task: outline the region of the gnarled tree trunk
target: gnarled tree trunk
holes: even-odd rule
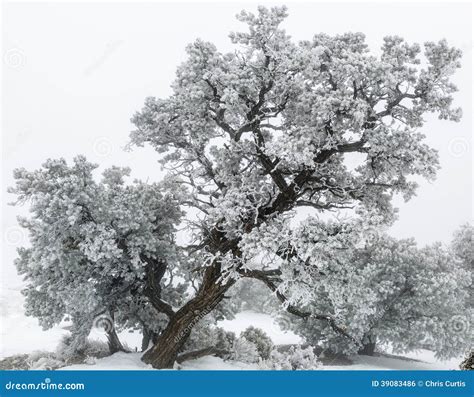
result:
[[[121,343],[119,338],[115,330],[114,323],[114,318],[113,309],[110,309],[110,316],[111,324],[107,324],[110,326],[106,329],[106,335],[107,337],[109,350],[110,354],[113,354],[119,351],[126,351]]]
[[[235,281],[232,280],[223,284],[219,282],[220,272],[220,264],[216,264],[206,269],[203,281],[199,290],[195,297],[188,302],[171,317],[167,326],[160,335],[156,344],[143,355],[142,359],[145,363],[150,364],[155,368],[172,368],[177,359],[178,353],[181,350],[189,336],[193,327],[206,315],[214,309],[223,298],[225,293]]]
[[[144,352],[149,348],[149,345],[151,340],[151,336],[149,331],[145,328],[144,327],[142,333],[143,331],[141,346],[141,351]]]
[[[109,349],[110,354],[113,354],[119,351],[125,351],[125,350],[119,339],[119,338],[114,328],[113,328],[109,331],[107,331],[106,336],[107,336]]]
[[[465,370],[474,370],[474,351],[471,351],[467,356],[460,366],[460,369]]]
[[[144,352],[150,347],[150,343],[151,341],[154,345],[156,343],[158,339],[158,335],[157,333],[152,331],[145,327],[143,327],[143,333],[141,347],[141,351]]]

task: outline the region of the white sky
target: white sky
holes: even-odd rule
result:
[[[257,2],[232,3],[222,2],[216,3],[49,3],[4,3],[2,24],[3,42],[2,134],[3,140],[2,166],[3,258],[2,268],[7,280],[14,274],[12,263],[17,245],[24,244],[25,237],[16,226],[15,216],[26,210],[5,206],[13,198],[5,195],[5,187],[12,184],[11,170],[16,167],[37,168],[47,158],[65,157],[69,159],[80,152],[101,165],[102,169],[113,164],[131,166],[135,177],[157,179],[161,176],[156,154],[150,149],[138,149],[131,153],[122,151],[132,127],[129,120],[135,111],[140,109],[146,96],[167,97],[177,65],[184,59],[184,46],[198,37],[214,42],[221,51],[231,50],[228,32],[245,28],[233,16],[242,9],[255,10]],[[423,244],[438,240],[449,241],[452,233],[461,223],[472,220],[472,76],[471,4],[465,3],[454,4],[444,3],[298,3],[287,1],[290,15],[284,26],[294,39],[309,39],[317,32],[332,34],[358,30],[366,34],[369,45],[376,50],[381,46],[383,36],[397,34],[412,42],[436,41],[443,38],[464,51],[463,67],[453,79],[461,90],[456,96],[456,105],[463,108],[465,116],[459,124],[428,118],[423,130],[428,136],[428,143],[439,150],[442,168],[435,183],[422,183],[417,196],[408,203],[399,202],[400,218],[391,233],[399,237],[414,237]],[[279,4],[265,1],[269,5]]]

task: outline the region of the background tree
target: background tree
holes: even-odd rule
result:
[[[243,278],[238,280],[234,286],[228,292],[230,299],[226,301],[225,305],[230,306],[232,310],[236,312],[249,311],[253,311],[259,313],[272,314],[270,315],[277,314],[281,308],[279,302],[271,291],[266,288],[262,289],[260,281],[250,278]]]
[[[471,274],[474,270],[474,246],[473,242],[474,238],[474,228],[472,224],[466,223],[459,228],[454,234],[451,247],[456,257],[460,259],[462,264]],[[474,351],[471,345],[467,352],[465,360],[461,363],[460,367],[463,369],[467,369],[471,370],[474,369]],[[473,311],[474,309],[474,285],[473,287],[474,280],[472,277],[469,292],[469,302],[468,307],[471,313],[471,319],[474,317]],[[471,323],[466,325],[472,327],[472,319]]]
[[[171,367],[198,315],[214,309],[238,277],[252,277],[260,280],[275,292],[289,312],[302,317],[314,316],[295,307],[297,287],[293,289],[294,296],[286,296],[280,290],[280,284],[294,271],[299,272],[294,285],[302,285],[318,266],[317,259],[302,264],[294,244],[282,243],[282,229],[297,207],[309,207],[319,211],[352,207],[361,212],[367,207],[380,220],[388,221],[394,218],[390,200],[396,192],[408,199],[414,194],[416,186],[408,177],[415,174],[433,180],[438,165],[436,152],[423,143],[424,136],[416,130],[423,125],[423,114],[436,111],[441,119],[459,120],[460,110],[451,108],[452,94],[456,89],[449,79],[459,65],[461,52],[442,41],[424,45],[425,66],[421,66],[421,46],[408,44],[400,37],[385,37],[380,58],[370,54],[362,33],[351,33],[331,37],[323,34],[315,35],[313,40],[295,43],[279,26],[287,15],[285,7],[268,9],[260,6],[257,16],[243,11],[237,18],[248,25],[248,32],[231,34],[231,40],[236,46],[235,52],[219,53],[213,44],[198,40],[187,47],[188,59],[178,68],[172,95],[166,99],[147,98],[143,109],[132,118],[137,129],[132,133],[132,142],[139,146],[149,144],[162,154],[162,163],[174,175],[176,186],[187,185],[192,196],[187,204],[200,213],[190,227],[196,237],[193,246],[197,271],[202,277],[197,293],[175,313],[153,348],[144,355],[143,360],[158,368]],[[323,313],[315,317],[327,323],[342,336],[350,338],[351,329],[343,330],[330,315]],[[276,256],[282,258],[280,266],[271,265],[268,259]],[[339,234],[339,228],[332,228],[331,233]]]
[[[86,161],[84,157],[75,157],[73,166],[68,166],[65,160],[47,160],[40,170],[31,172],[21,169],[14,170],[16,185],[9,191],[17,195],[17,205],[28,201],[31,205],[32,218],[19,218],[20,224],[29,231],[31,247],[20,249],[16,265],[20,274],[24,275],[27,285],[23,292],[26,297],[26,314],[37,317],[44,328],[50,328],[68,317],[72,320],[73,349],[81,350],[95,320],[106,328],[111,353],[123,349],[115,331],[115,326],[141,326],[145,336],[159,332],[173,311],[171,304],[179,305],[185,297],[183,287],[177,284],[162,290],[163,281],[179,272],[179,256],[173,241],[174,225],[180,221],[181,214],[176,198],[171,194],[163,194],[159,184],[147,184],[137,181],[127,185],[123,180],[129,173],[129,169],[113,167],[105,171],[101,182],[95,182],[92,172],[97,166]]]
[[[472,276],[450,252],[437,243],[419,250],[413,240],[397,240],[384,235],[375,235],[351,246],[347,245],[345,254],[334,257],[331,264],[321,272],[319,277],[310,283],[318,291],[314,302],[308,306],[308,311],[331,313],[341,326],[351,330],[351,334],[362,342],[362,348],[341,337],[330,328],[309,318],[294,325],[293,329],[310,343],[321,345],[332,352],[353,353],[358,349],[361,354],[373,355],[377,343],[391,346],[395,352],[406,352],[424,348],[432,350],[441,358],[455,357],[464,352],[473,342],[468,324],[473,320],[469,297]]]
[[[466,269],[470,270],[474,269],[474,228],[472,224],[466,223],[461,226],[455,231],[451,245],[451,247],[456,257],[460,259],[463,265]]]

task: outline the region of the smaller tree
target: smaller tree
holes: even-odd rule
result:
[[[38,318],[42,326],[47,329],[67,318],[72,320],[72,347],[81,350],[96,318],[106,329],[111,353],[123,349],[115,330],[116,325],[141,327],[146,338],[167,324],[167,317],[173,312],[171,303],[179,305],[185,297],[185,285],[168,285],[162,292],[164,280],[179,272],[179,254],[173,241],[174,227],[180,220],[181,214],[176,196],[162,193],[161,184],[148,184],[138,181],[126,185],[124,178],[129,175],[130,169],[113,167],[105,171],[100,182],[94,181],[93,170],[98,167],[79,155],[69,167],[64,159],[46,161],[40,170],[30,172],[24,169],[14,170],[16,185],[8,190],[17,196],[16,204],[30,202],[32,217],[19,219],[19,223],[29,231],[31,246],[18,249],[19,256],[15,263],[27,284],[23,291],[26,298],[26,314]],[[171,261],[174,265],[172,269],[167,266]]]
[[[331,313],[342,328],[347,330],[355,338],[352,342],[342,338],[329,327],[311,318],[296,325],[294,330],[313,344],[321,344],[333,352],[373,354],[377,343],[389,343],[395,351],[404,352],[428,346],[441,358],[457,356],[473,342],[468,327],[473,315],[468,305],[469,290],[472,275],[462,267],[459,261],[455,259],[450,251],[437,244],[419,250],[413,240],[399,240],[378,234],[351,246],[347,245],[345,254],[334,257],[332,267],[328,266],[313,282],[313,288],[319,291],[319,298],[307,306],[311,312]]]

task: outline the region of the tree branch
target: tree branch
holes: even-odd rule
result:
[[[280,302],[284,304],[288,302],[286,297],[279,291],[275,283],[270,277],[274,276],[281,275],[281,271],[277,269],[267,271],[244,269],[239,269],[239,273],[244,277],[253,278],[262,281],[271,291],[275,293]],[[310,317],[327,322],[330,327],[338,334],[347,338],[359,345],[359,343],[356,339],[346,332],[346,330],[336,324],[336,321],[331,316],[327,315],[315,314],[308,311],[303,311],[292,305],[286,305],[286,311],[299,317],[305,320]]]
[[[166,261],[160,261],[149,258],[141,254],[141,258],[146,264],[145,268],[146,278],[146,284],[144,290],[144,295],[148,298],[155,309],[171,318],[175,313],[171,305],[161,299],[161,294],[162,288],[160,283],[166,271],[167,267]]]
[[[220,355],[229,354],[230,352],[226,350],[222,349],[220,349],[210,346],[212,347],[208,347],[201,349],[183,353],[177,356],[176,362],[180,364],[185,361],[196,359],[206,356],[211,355]]]

